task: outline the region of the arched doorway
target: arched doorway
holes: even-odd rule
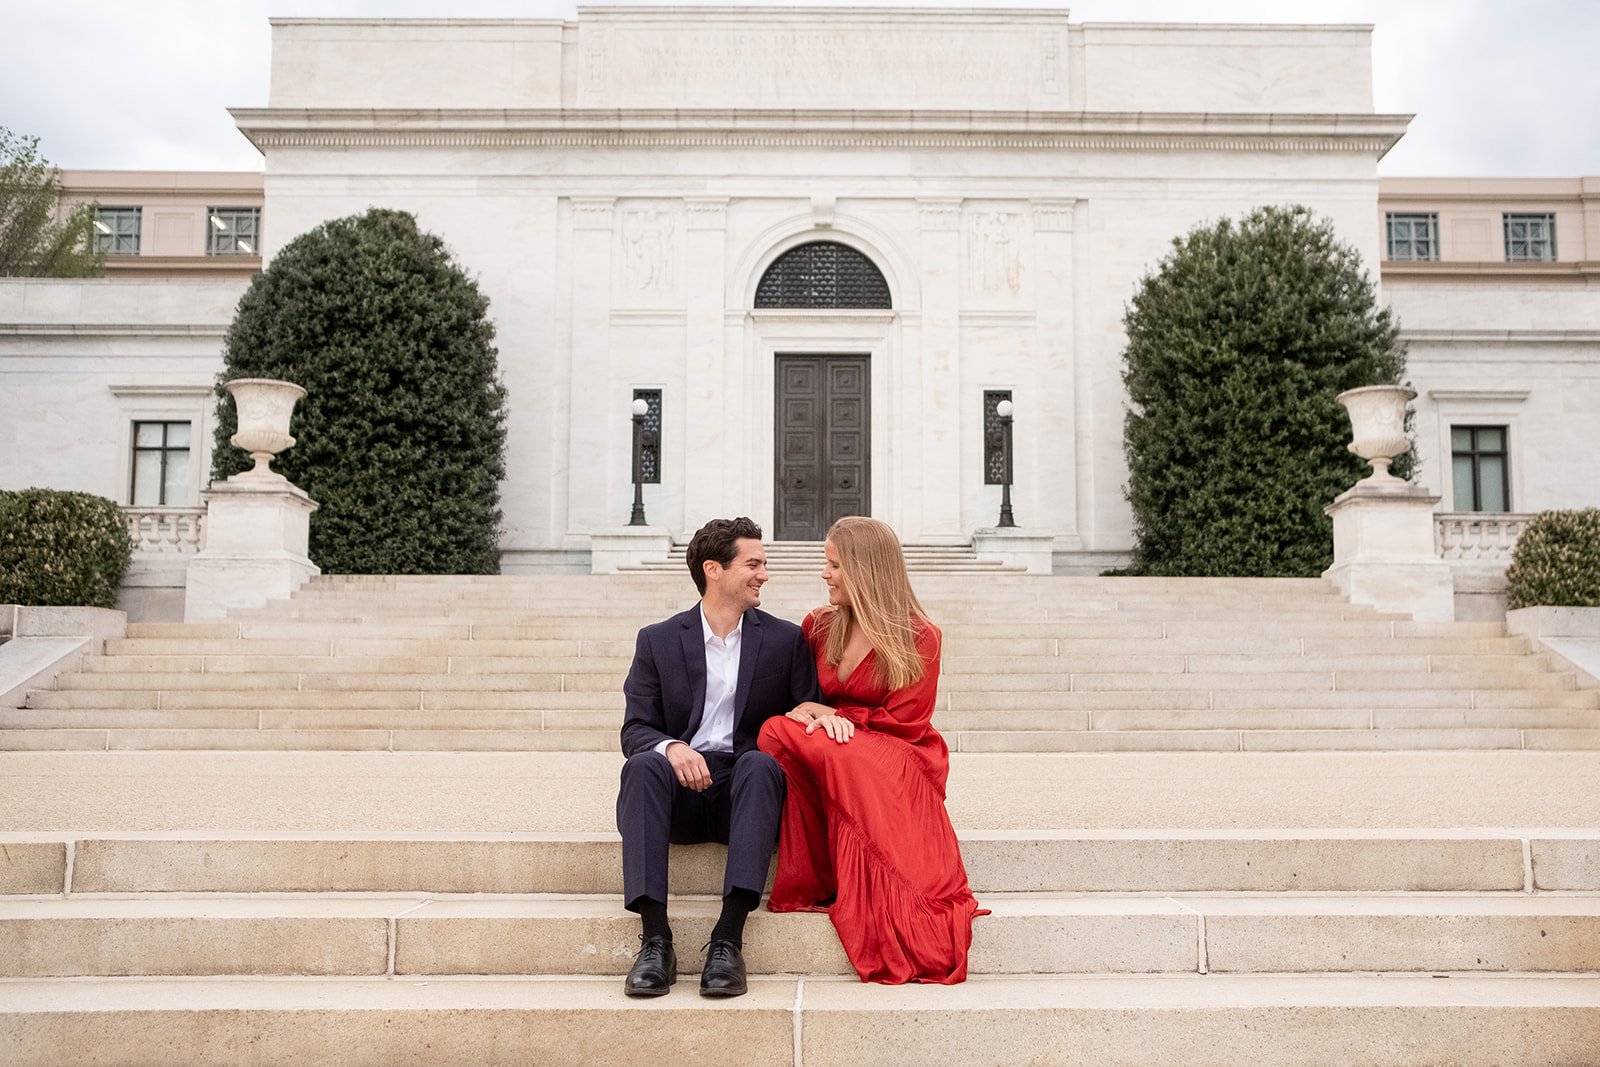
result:
[[[871,368],[869,355],[859,352],[780,352],[775,353],[774,536],[777,540],[821,540],[829,526],[840,516],[870,513]],[[862,252],[836,241],[814,241],[788,250],[769,266],[756,289],[755,306],[759,309],[825,310],[891,310],[891,293],[881,270]]]

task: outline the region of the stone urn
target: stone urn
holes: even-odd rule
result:
[[[1414,390],[1400,385],[1375,385],[1346,391],[1335,397],[1347,410],[1353,429],[1353,439],[1347,448],[1371,464],[1374,472],[1360,481],[1359,485],[1404,485],[1403,480],[1389,473],[1389,465],[1396,456],[1404,454],[1410,447],[1404,424],[1408,403],[1417,396]]]
[[[223,384],[236,403],[238,430],[229,438],[232,444],[250,453],[255,466],[234,478],[283,481],[282,475],[269,469],[270,462],[275,454],[295,444],[295,438],[289,434],[290,419],[295,403],[306,395],[305,388],[290,382],[266,379],[236,379]]]

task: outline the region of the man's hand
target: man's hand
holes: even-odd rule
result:
[[[849,720],[836,715],[830,712],[814,720],[805,730],[808,735],[820,729],[830,738],[841,744],[848,742],[855,731],[855,725]]]
[[[815,702],[807,701],[799,704],[785,715],[801,724],[808,726],[824,716],[832,714],[832,709],[825,705]]]
[[[709,768],[702,754],[684,742],[675,741],[667,746],[664,753],[670,764],[679,783],[694,791],[705,791],[712,783]]]

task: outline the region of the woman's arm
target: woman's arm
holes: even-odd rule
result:
[[[925,624],[918,634],[916,644],[924,664],[924,675],[916,682],[888,693],[882,705],[874,706],[840,704],[833,712],[861,727],[889,734],[910,742],[920,740],[928,731],[936,702],[940,662],[940,633],[932,624]]]

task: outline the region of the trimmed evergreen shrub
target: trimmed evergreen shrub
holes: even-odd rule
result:
[[[297,404],[292,431],[298,443],[275,458],[273,466],[320,504],[310,526],[310,558],[326,571],[338,573],[497,573],[499,565],[499,484],[504,474],[506,392],[500,382],[487,299],[451,257],[440,238],[420,231],[410,213],[375,208],[363,214],[329,221],[287,243],[244,294],[225,340],[224,370],[217,383],[218,413],[212,477],[224,478],[251,465],[247,454],[227,442],[236,429],[236,412],[221,383],[232,378],[273,378],[299,383],[309,394]]]
[[[36,606],[79,606],[113,608],[134,548],[118,505],[109,499],[88,493],[37,488],[0,492],[0,603]]]
[[[1354,249],[1338,241],[1330,222],[1296,206],[1259,208],[1237,222],[1228,219],[1196,228],[1173,241],[1173,251],[1141,283],[1125,315],[1124,382],[1131,402],[1123,427],[1135,537],[1131,573],[1153,575],[1238,576],[1317,576],[1332,563],[1332,523],[1322,509],[1369,471],[1366,463],[1347,451],[1352,428],[1335,395],[1352,387],[1399,383],[1404,372],[1404,348]],[[1392,471],[1406,478],[1410,456],[1398,458]]]
[[[1512,610],[1534,606],[1600,607],[1600,507],[1571,510],[1548,510],[1536,515],[1518,539],[1507,574],[1507,607]]]

